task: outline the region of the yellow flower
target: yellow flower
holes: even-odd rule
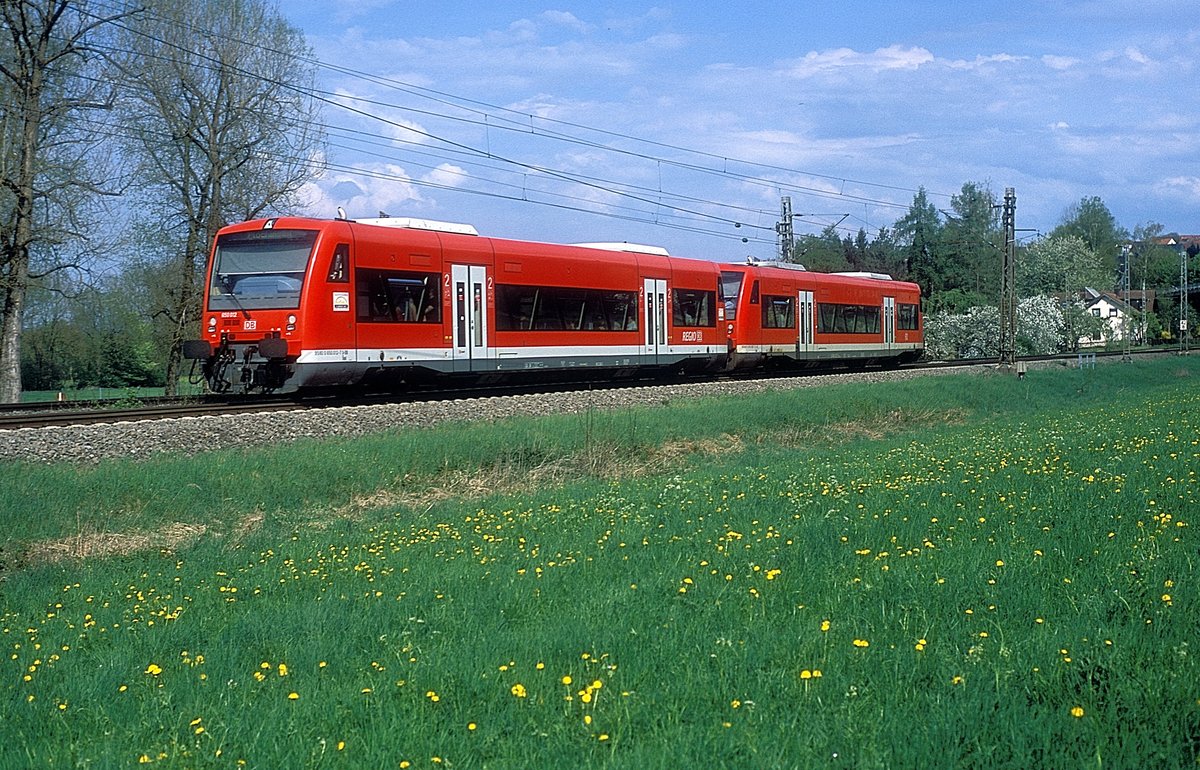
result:
[[[336,747],[338,751],[340,751],[344,750],[345,746],[345,742],[343,741],[339,741]]]
[[[518,683],[513,685],[510,689],[511,694],[518,698],[525,698],[527,695],[526,688],[520,683]]]
[[[812,672],[807,669],[801,671],[799,677],[803,680],[807,680],[812,678]]]
[[[278,666],[278,672],[279,676],[283,677],[288,675],[288,669],[285,663],[280,663]]]
[[[473,722],[469,722],[466,728],[470,731],[475,731],[477,728],[477,724]]]
[[[562,677],[561,681],[563,685],[568,685],[572,684],[572,678],[569,674]]]
[[[822,620],[820,627],[821,632],[828,632],[830,628],[830,620]]]
[[[148,665],[145,671],[146,674],[154,676],[157,676],[162,673],[162,669],[156,663],[152,663]]]
[[[1084,716],[1085,712],[1081,706],[1074,706],[1070,711],[1071,715],[1076,718],[1080,718]]]
[[[852,643],[855,647],[864,648],[869,647],[869,641],[862,639],[854,639]]]
[[[300,697],[298,693],[293,691],[289,693],[287,697],[288,697],[289,700],[296,700]]]

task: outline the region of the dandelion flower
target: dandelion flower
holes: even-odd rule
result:
[[[157,676],[162,673],[161,667],[154,663],[148,665],[145,671],[146,674],[154,676]]]
[[[525,687],[520,683],[516,683],[509,689],[512,695],[518,698],[523,698],[527,697],[527,692]]]
[[[289,693],[287,697],[288,697],[289,700],[296,700],[300,697],[298,693],[294,691]]]
[[[1080,718],[1084,716],[1085,710],[1080,706],[1074,706],[1070,711],[1071,715],[1075,718]]]
[[[561,678],[561,684],[569,686],[573,682],[571,675],[566,675]]]

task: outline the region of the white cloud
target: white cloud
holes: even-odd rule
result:
[[[427,204],[405,170],[396,164],[356,164],[345,169],[335,171],[318,181],[305,185],[301,192],[306,212],[314,216],[332,217],[338,206],[343,207],[351,218],[376,216],[379,211],[396,212],[427,208]]]
[[[423,177],[424,181],[443,187],[462,187],[469,181],[469,175],[462,167],[449,163],[442,163],[435,169]]]
[[[1129,47],[1125,49],[1125,56],[1132,61],[1139,64],[1147,65],[1152,63],[1150,58],[1148,57],[1135,47]]]
[[[591,26],[581,20],[572,13],[565,11],[547,10],[540,15],[539,18],[553,25],[569,28],[582,33],[586,33],[591,30]]]
[[[1041,57],[1041,61],[1047,66],[1052,69],[1059,70],[1065,70],[1073,68],[1080,64],[1080,60],[1073,57],[1046,54]]]
[[[1194,176],[1175,176],[1160,180],[1157,186],[1158,191],[1171,197],[1179,197],[1187,199],[1191,202],[1200,197],[1200,177]]]
[[[890,70],[912,70],[933,62],[936,58],[927,49],[919,47],[905,47],[898,45],[893,45],[886,48],[881,48],[871,53],[862,53],[849,48],[841,48],[818,52],[810,52],[801,59],[793,61],[788,68],[789,74],[795,77],[804,78],[843,69],[863,69],[875,72]]]

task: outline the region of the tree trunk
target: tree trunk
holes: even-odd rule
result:
[[[23,309],[25,296],[24,286],[26,270],[10,276],[11,284],[4,293],[2,313],[0,313],[0,403],[18,403],[21,397],[21,364],[20,346]]]

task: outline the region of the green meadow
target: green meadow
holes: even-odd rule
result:
[[[0,761],[4,767],[327,768],[1034,767],[1196,767],[1200,756],[1200,541],[1195,524],[1200,450],[1200,358],[1031,371],[1026,378],[955,375],[669,403],[662,406],[428,429],[82,467],[10,465],[0,472]]]

